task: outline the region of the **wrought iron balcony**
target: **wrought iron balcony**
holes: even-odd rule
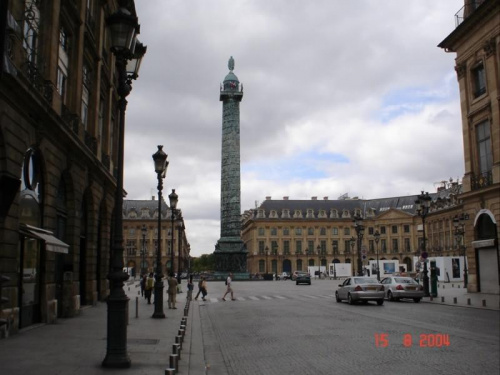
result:
[[[485,0],[471,0],[471,1],[465,4],[455,15],[455,20],[456,28],[479,7],[484,1]]]
[[[471,177],[471,189],[473,190],[477,190],[483,188],[484,188],[493,184],[492,172],[491,170],[484,173],[477,175],[472,174]]]

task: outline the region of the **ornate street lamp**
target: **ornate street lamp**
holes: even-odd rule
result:
[[[377,280],[380,281],[380,273],[379,260],[378,245],[380,238],[380,234],[377,229],[374,234],[375,241],[376,247],[376,259],[377,263],[376,268],[377,276]]]
[[[317,246],[318,260],[318,278],[321,279],[321,272],[320,267],[321,263],[320,259],[321,253],[321,249],[320,245]]]
[[[175,260],[174,241],[174,221],[176,218],[177,210],[176,208],[178,200],[178,196],[175,192],[175,189],[171,189],[173,190],[169,196],[171,215],[171,247],[170,245],[171,252],[171,263],[170,272],[174,273],[175,269],[174,260]]]
[[[167,160],[167,154],[162,150],[163,146],[158,144],[158,149],[156,153],[152,155],[154,162],[154,167],[157,174],[158,184],[158,227],[157,250],[156,270],[154,290],[155,294],[153,318],[166,318],[163,309],[163,289],[164,289],[161,258],[161,208],[163,197],[162,199],[163,180],[165,177],[169,162]]]
[[[146,225],[143,225],[141,229],[142,237],[142,249],[141,253],[142,257],[141,271],[141,275],[144,275],[146,272],[145,260],[146,250],[146,241],[147,229]]]
[[[117,157],[117,168],[114,210],[114,230],[110,271],[107,277],[110,285],[110,293],[107,299],[108,310],[107,315],[107,336],[106,355],[102,363],[102,367],[119,368],[128,368],[132,364],[127,351],[127,333],[128,311],[127,307],[129,299],[123,289],[124,281],[128,280],[128,275],[123,272],[123,221],[122,217],[123,205],[124,138],[125,126],[125,114],[127,103],[126,99],[132,88],[132,79],[138,78],[138,70],[127,71],[127,61],[134,59],[141,59],[145,53],[146,48],[136,53],[132,48],[139,26],[137,17],[124,7],[125,1],[120,1],[120,8],[106,19],[107,26],[109,27],[111,40],[111,50],[116,58],[115,64],[118,77],[117,93],[119,97],[118,104],[120,116],[119,123]],[[136,64],[134,69],[138,69],[140,64]]]
[[[425,219],[429,212],[430,204],[432,199],[428,192],[424,192],[422,191],[420,195],[417,196],[417,200],[415,202],[417,215],[421,217],[422,221],[423,231],[423,236],[421,258],[425,259],[424,260],[424,269],[423,271],[424,275],[423,280],[424,294],[425,298],[430,296],[429,289],[429,281],[427,263],[427,259],[428,255],[426,251],[426,244],[425,223]]]
[[[453,220],[453,224],[455,229],[455,240],[459,251],[463,253],[464,265],[464,288],[467,288],[468,282],[467,258],[466,255],[466,247],[464,243],[465,227],[464,222],[465,218],[463,214],[459,216],[456,215]]]
[[[185,229],[185,227],[182,221],[182,216],[179,216],[180,221],[181,219],[181,223],[178,227],[178,266],[177,279],[179,286],[181,283],[181,266],[182,266],[181,262],[182,258],[181,259],[182,247],[182,237],[183,232]]]
[[[362,224],[363,219],[361,216],[357,215],[353,217],[353,221],[355,224],[355,229],[357,236],[357,260],[358,276],[363,276],[362,264],[361,253],[361,247],[362,241],[364,234],[364,227]]]

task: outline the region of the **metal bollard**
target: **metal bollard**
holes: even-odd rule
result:
[[[168,368],[166,369],[165,370],[165,375],[174,375],[176,374],[176,370],[173,368]]]
[[[180,336],[176,336],[175,339],[175,343],[180,345],[181,350],[182,348],[182,337]]]
[[[188,316],[188,309],[185,308],[184,311],[184,316]]]
[[[454,304],[457,304],[457,299],[455,296],[453,300]]]
[[[443,297],[441,297],[441,302],[444,302],[445,300],[445,298]]]
[[[181,336],[181,340],[183,341],[185,332],[183,329],[179,329],[178,331],[178,335]]]
[[[486,307],[486,301],[484,298],[482,301],[482,306],[485,307]]]
[[[181,353],[182,349],[181,349],[179,344],[173,344],[172,347],[172,354],[174,354],[178,355],[178,360],[181,360]]]
[[[138,305],[139,307],[138,297],[136,297],[136,302],[135,300],[136,304],[135,302],[136,308],[136,316],[134,317],[138,318]]]
[[[431,303],[433,300],[433,296],[431,294],[430,299]]]
[[[467,305],[471,305],[471,300],[469,297],[467,300]]]
[[[175,369],[175,371],[178,371],[178,355],[174,354],[171,354],[169,358],[169,367]]]
[[[186,325],[182,324],[180,325],[180,329],[181,329],[185,331],[186,331]]]

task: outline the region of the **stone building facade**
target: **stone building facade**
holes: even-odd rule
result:
[[[0,39],[4,39],[0,77],[0,273],[11,279],[1,286],[2,296],[9,300],[0,307],[1,317],[8,323],[2,327],[3,333],[15,333],[18,329],[42,322],[52,323],[59,317],[70,317],[78,314],[81,305],[92,305],[109,295],[108,280],[113,206],[116,187],[115,170],[117,158],[118,118],[115,65],[105,21],[106,17],[118,8],[117,1],[79,0],[17,0],[2,3]],[[135,14],[134,2],[130,1],[131,12]]]
[[[463,210],[472,220],[466,225],[467,253],[470,262],[468,291],[477,291],[493,293],[500,293],[500,256],[499,252],[500,192],[500,24],[500,3],[496,0],[464,0],[464,5],[456,14],[456,28],[438,45],[447,52],[456,53],[456,69],[460,93],[465,170],[463,181],[463,191],[460,198],[463,202]]]
[[[125,200],[123,210],[124,256],[124,265],[129,268],[131,276],[137,276],[146,272],[154,272],[156,268],[158,233],[158,201],[153,196],[151,200]],[[190,246],[186,236],[184,221],[181,210],[177,208],[172,220],[172,211],[163,200],[161,207],[161,247],[162,270],[164,275],[171,271],[175,273],[188,273],[190,266]],[[172,268],[172,249],[174,253],[174,260]]]
[[[242,220],[242,237],[248,250],[248,270],[252,274],[291,272],[298,270],[306,271],[308,266],[324,266],[327,270],[330,263],[351,263],[353,275],[357,270],[358,252],[354,216],[362,216],[365,229],[360,248],[367,253],[362,261],[364,267],[371,260],[376,260],[377,250],[380,260],[397,260],[406,266],[408,271],[415,271],[415,257],[419,257],[422,251],[423,234],[421,217],[417,215],[415,203],[418,195],[367,200],[345,197],[335,200],[314,197],[310,200],[290,200],[287,196],[280,200],[274,200],[268,197],[258,208],[244,212]],[[426,224],[427,251],[430,257],[461,256],[460,248],[455,241],[453,219],[462,212],[462,206],[458,196],[462,186],[457,182],[445,182],[436,192],[430,194],[432,201]],[[380,241],[376,243],[374,235],[377,230],[380,234]]]

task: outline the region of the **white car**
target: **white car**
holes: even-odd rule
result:
[[[365,302],[370,301],[376,301],[378,305],[383,305],[385,295],[384,286],[379,283],[376,279],[369,277],[349,277],[340,285],[335,293],[336,302],[341,302],[342,300],[346,300],[352,305],[359,301]]]

